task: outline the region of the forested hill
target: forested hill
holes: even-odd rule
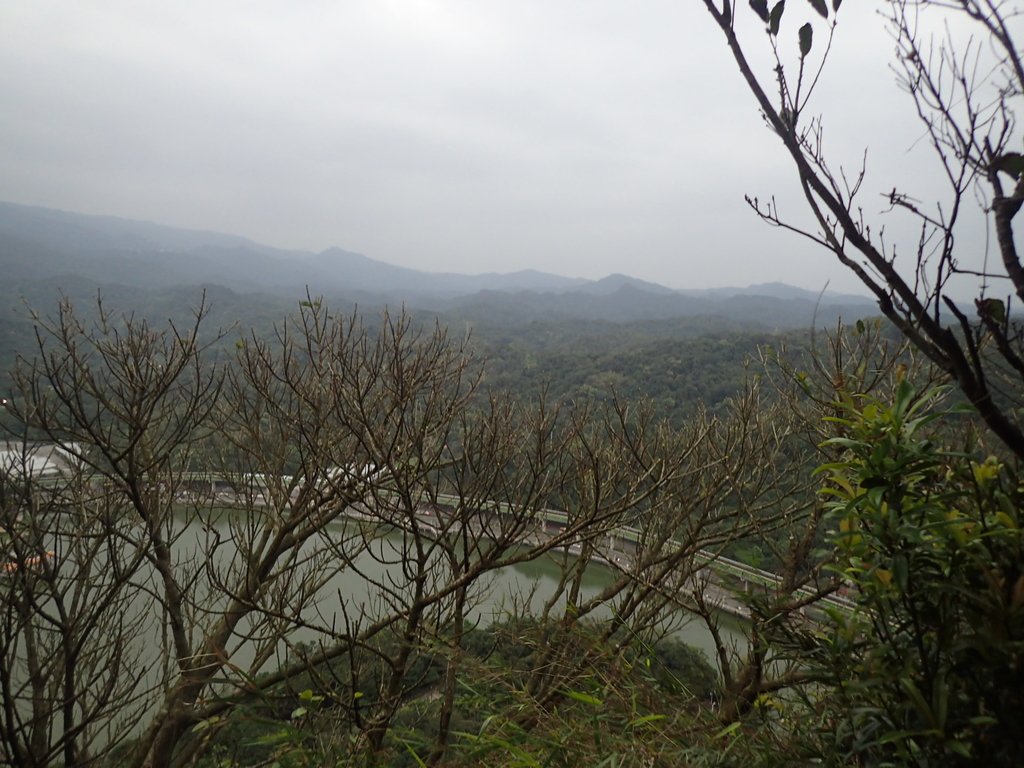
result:
[[[174,228],[151,223],[0,203],[0,270],[4,276],[2,297],[7,307],[23,296],[31,305],[46,306],[56,289],[75,292],[79,286],[104,286],[105,293],[116,292],[117,286],[154,292],[158,298],[169,290],[216,284],[238,294],[262,294],[296,300],[308,290],[335,303],[355,303],[368,307],[399,304],[458,320],[495,325],[522,325],[541,320],[598,320],[624,324],[639,321],[703,318],[703,324],[719,330],[805,328],[815,322],[828,325],[841,315],[848,320],[876,313],[873,303],[865,297],[817,292],[776,284],[729,289],[676,290],[620,274],[593,281],[527,270],[512,273],[468,275],[420,271],[392,265],[336,248],[317,253],[270,248],[237,236]]]
[[[638,324],[603,334],[574,333],[570,327],[539,324],[523,328],[521,333],[501,336],[481,335],[476,345],[485,358],[485,385],[526,395],[545,390],[550,401],[559,403],[604,401],[616,396],[627,402],[647,401],[656,413],[679,425],[701,405],[714,409],[742,387],[751,360],[757,371],[758,349],[787,340],[801,347],[806,341],[806,332],[794,331],[782,336],[751,332],[707,333],[687,338],[658,336],[653,328]]]
[[[660,413],[677,421],[702,401],[713,407],[742,383],[744,362],[760,345],[786,337],[803,337],[812,326],[831,327],[841,315],[849,322],[876,311],[866,298],[815,293],[777,284],[738,289],[678,291],[618,274],[594,282],[535,272],[476,276],[417,272],[336,249],[319,254],[277,250],[234,236],[172,228],[150,223],[85,215],[0,203],[0,347],[0,374],[5,378],[18,352],[31,353],[33,339],[31,311],[52,315],[60,295],[70,298],[81,313],[93,312],[99,295],[108,310],[145,316],[162,326],[170,319],[183,324],[205,295],[208,335],[225,329],[232,340],[238,332],[266,336],[309,295],[323,297],[334,312],[377,316],[385,306],[403,307],[426,327],[438,322],[469,342],[470,349],[486,363],[485,385],[526,394],[544,388],[556,402],[619,396],[650,398]]]
[[[608,398],[614,393],[627,399],[648,398],[660,414],[679,422],[701,402],[713,407],[738,389],[744,378],[744,362],[764,344],[776,345],[787,339],[798,347],[806,341],[807,329],[772,332],[747,329],[712,317],[665,319],[624,323],[563,318],[504,324],[493,318],[414,311],[415,322],[427,328],[439,320],[457,340],[465,339],[469,350],[485,368],[484,387],[505,389],[525,395],[545,389],[552,402]],[[210,312],[204,324],[210,337],[220,330],[229,332],[221,348],[230,355],[238,333],[269,337],[282,317],[297,310],[299,301],[270,294],[241,294],[216,285],[147,291],[80,280],[63,292],[83,314],[93,313],[97,294],[101,290],[105,307],[115,312],[134,311],[162,327],[170,319],[184,324],[204,294]],[[17,353],[32,354],[34,328],[26,306],[5,288],[4,305],[0,320],[0,386],[7,391],[6,377]],[[57,286],[45,282],[29,301],[43,316],[55,314]],[[356,310],[372,323],[383,307],[361,304]],[[337,305],[338,312],[352,312],[354,307]]]

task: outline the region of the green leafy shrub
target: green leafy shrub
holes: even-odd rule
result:
[[[1024,704],[1024,545],[1021,529],[1022,488],[1013,472],[997,460],[944,450],[929,438],[941,417],[936,392],[918,394],[907,381],[899,382],[891,405],[869,399],[847,400],[834,420],[841,436],[828,441],[845,452],[842,460],[822,468],[836,530],[831,538],[837,550],[837,567],[850,587],[857,609],[833,612],[830,631],[822,633],[805,657],[834,687],[822,714],[828,739],[822,748],[830,760],[903,765],[1024,765],[1024,747],[1019,730]]]
[[[719,687],[719,674],[710,664],[702,651],[674,638],[665,638],[654,645],[650,666],[651,673],[660,687],[672,694],[686,694],[701,699],[711,699]]]

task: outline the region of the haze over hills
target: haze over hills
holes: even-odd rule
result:
[[[332,300],[355,301],[364,306],[400,303],[460,320],[522,324],[542,318],[603,321],[612,323],[718,316],[734,324],[766,328],[832,323],[840,315],[849,320],[876,313],[873,302],[865,297],[809,291],[778,283],[747,287],[677,290],[617,273],[596,281],[530,270],[472,275],[426,272],[380,262],[363,255],[333,247],[320,253],[272,248],[238,236],[189,230],[113,217],[87,215],[0,202],[0,259],[5,297],[26,296],[31,300],[47,287],[69,290],[76,285],[119,286],[156,291],[203,285],[220,285],[235,293],[297,298],[308,291]]]

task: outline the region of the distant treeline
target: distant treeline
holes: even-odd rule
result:
[[[565,319],[503,324],[500,318],[416,312],[417,321],[429,329],[436,321],[449,329],[449,335],[462,340],[483,366],[485,390],[498,389],[529,396],[545,388],[550,403],[603,401],[615,396],[630,401],[647,400],[656,414],[678,424],[700,404],[713,409],[741,387],[760,346],[786,344],[796,349],[808,345],[810,329],[780,332],[754,331],[716,316],[620,323]],[[209,316],[204,326],[210,334],[222,331],[223,354],[231,354],[239,335],[269,336],[283,317],[297,308],[299,301],[263,294],[240,294],[220,286],[186,287],[148,291],[82,280],[59,289],[51,280],[0,288],[0,381],[6,392],[6,377],[18,353],[30,353],[34,345],[31,311],[52,316],[60,296],[66,296],[86,316],[100,293],[107,307],[163,323],[170,319],[185,324],[205,293]],[[329,304],[334,314],[360,314],[370,326],[384,309],[378,306],[360,306],[341,301]]]

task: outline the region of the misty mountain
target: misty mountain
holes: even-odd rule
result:
[[[677,290],[617,273],[595,281],[530,270],[472,275],[420,271],[385,263],[335,247],[319,253],[272,248],[241,237],[105,216],[95,216],[0,202],[0,260],[5,298],[37,295],[40,291],[88,286],[180,292],[184,288],[206,285],[223,286],[235,294],[260,294],[293,299],[310,293],[366,307],[400,303],[415,309],[438,313],[453,320],[519,325],[538,319],[587,320],[618,323],[718,317],[746,327],[779,328],[830,323],[840,316],[850,319],[876,313],[872,301],[862,297],[829,293],[821,294],[777,283],[733,289]]]
[[[113,217],[87,215],[0,202],[0,268],[9,279],[47,279],[58,275],[151,288],[214,283],[244,291],[257,290],[292,295],[305,292],[306,286],[318,294],[342,296],[371,293],[390,301],[448,298],[484,290],[566,290],[589,282],[530,270],[506,274],[468,275],[424,272],[375,261],[363,255],[333,247],[320,253],[272,248],[236,236],[183,229]]]
[[[597,296],[606,296],[614,294],[624,289],[644,292],[659,295],[666,295],[678,293],[671,289],[652,282],[644,281],[621,274],[614,274],[580,287],[581,292]]]
[[[555,291],[568,290],[586,285],[589,281],[529,270],[504,274],[492,273],[473,275],[428,272],[392,265],[371,259],[363,255],[332,248],[314,256],[308,261],[309,273],[317,275],[316,286],[325,286],[328,291],[344,293],[354,291],[375,292],[404,300],[449,298],[484,291]]]
[[[873,300],[864,296],[827,291],[812,291],[778,282],[773,282],[753,285],[743,288],[682,289],[676,292],[684,295],[726,298],[736,296],[759,296],[787,300],[824,301],[831,304],[837,303],[854,305],[866,302],[874,304]]]
[[[719,318],[718,329],[776,329],[832,325],[840,318],[850,320],[876,314],[874,305],[869,302],[845,303],[804,298],[784,299],[759,294],[716,296],[688,296],[675,293],[654,293],[628,284],[597,298],[587,290],[553,293],[486,291],[456,300],[444,308],[446,313],[457,318],[471,319],[481,325],[522,325],[539,318],[549,321],[585,321],[621,323]]]

